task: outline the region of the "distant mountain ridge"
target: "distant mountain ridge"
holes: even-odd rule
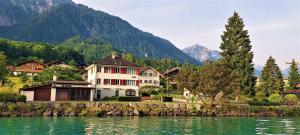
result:
[[[15,2],[18,1],[25,1],[23,0],[0,0],[1,4],[0,9],[0,35],[5,38],[16,40],[36,42],[45,42],[53,44],[59,44],[73,37],[78,36],[84,39],[92,37],[101,39],[111,43],[113,47],[121,51],[128,52],[140,57],[155,58],[169,58],[177,60],[182,63],[186,62],[198,65],[202,63],[190,57],[176,47],[169,41],[138,29],[119,17],[113,16],[104,12],[95,10],[83,5],[74,3],[70,0],[27,0],[31,2]],[[6,9],[10,9],[9,13]]]
[[[209,61],[215,61],[221,58],[220,52],[216,50],[211,50],[207,48],[204,46],[198,45],[200,44],[195,44],[195,45],[182,49],[183,53],[184,51],[185,53],[193,58],[194,58],[201,62],[204,62],[208,60]]]

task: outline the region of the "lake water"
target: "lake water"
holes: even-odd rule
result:
[[[278,118],[270,118],[272,117],[265,118],[245,117],[241,118],[237,117],[227,117],[223,118],[209,117],[57,117],[24,117],[22,118],[0,118],[0,134],[7,135],[5,134],[20,135],[40,135],[44,134],[55,135],[61,135],[70,134],[74,135],[81,134],[102,134],[106,135],[117,134],[159,134],[163,135],[172,134],[194,134],[201,135],[199,134],[210,135],[233,135],[238,134],[242,135],[265,134],[280,134],[284,135],[293,134],[300,134],[300,117]]]

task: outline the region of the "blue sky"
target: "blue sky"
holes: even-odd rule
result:
[[[181,49],[196,44],[200,44],[212,49],[219,50],[221,40],[220,36],[223,32],[227,20],[235,11],[239,12],[245,23],[246,28],[249,32],[253,47],[255,64],[264,65],[267,58],[271,55],[276,59],[281,68],[287,68],[285,62],[289,61],[293,58],[300,62],[300,0],[73,0],[74,2],[83,4],[93,8],[122,18],[141,30],[148,32],[166,39],[170,41],[177,47]]]

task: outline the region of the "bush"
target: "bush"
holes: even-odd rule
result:
[[[118,97],[117,96],[113,96],[111,97],[105,96],[102,100],[108,101],[111,100],[118,100]]]
[[[271,102],[281,103],[283,100],[281,96],[282,95],[276,94],[271,94],[273,95],[269,96],[268,100]]]
[[[120,97],[119,96],[118,101],[129,101],[140,102],[141,101],[141,97],[136,97],[132,96],[134,97],[127,96],[123,96],[125,97]]]
[[[280,106],[281,104],[282,103],[275,102],[271,102],[267,99],[263,99],[260,101],[256,99],[253,100],[249,101],[248,100],[248,104],[254,106]]]
[[[16,94],[6,93],[2,94],[0,94],[0,102],[16,102]]]
[[[260,100],[262,100],[266,98],[265,94],[262,92],[256,92],[255,97],[255,99]]]
[[[173,101],[173,97],[171,97],[163,96],[162,99],[163,102],[172,102]]]
[[[17,95],[16,98],[16,102],[26,102],[27,97],[24,95]]]
[[[145,97],[150,97],[150,94],[148,93],[142,93],[142,96]]]
[[[17,110],[17,108],[16,104],[8,104],[7,107],[10,112],[15,112],[13,111]]]
[[[5,94],[0,94],[0,102],[26,102],[26,98],[27,99],[25,95],[20,95],[8,93],[3,93]]]
[[[296,105],[298,101],[298,99],[296,95],[294,94],[288,94],[283,98],[285,99],[283,99],[285,104],[288,105]]]

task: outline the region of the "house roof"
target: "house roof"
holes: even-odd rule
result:
[[[109,56],[103,59],[96,62],[95,63],[95,64],[106,65],[122,66],[133,67],[140,67],[140,66],[132,62],[126,60],[121,57],[116,55],[117,56],[112,57],[114,56]]]
[[[91,83],[84,81],[67,81],[60,80],[56,81],[52,81],[52,83],[63,84],[80,84],[87,85],[91,84]]]
[[[150,66],[146,67],[142,67],[140,70],[140,74],[148,69],[151,69],[160,74],[161,74],[161,73],[157,71],[157,70]]]
[[[173,68],[168,70],[162,75],[164,76],[175,73],[176,72],[177,72],[183,68],[179,67],[175,67]]]
[[[300,88],[300,83],[299,83],[295,86],[298,88]]]
[[[43,63],[35,60],[27,60],[29,61],[24,61],[16,65],[21,65],[27,63],[33,62],[41,64],[45,66],[47,65]]]
[[[33,86],[25,88],[20,88],[20,92],[22,89],[23,91],[27,91],[31,89],[42,87],[49,86],[53,85],[49,83],[47,84],[41,85]]]

